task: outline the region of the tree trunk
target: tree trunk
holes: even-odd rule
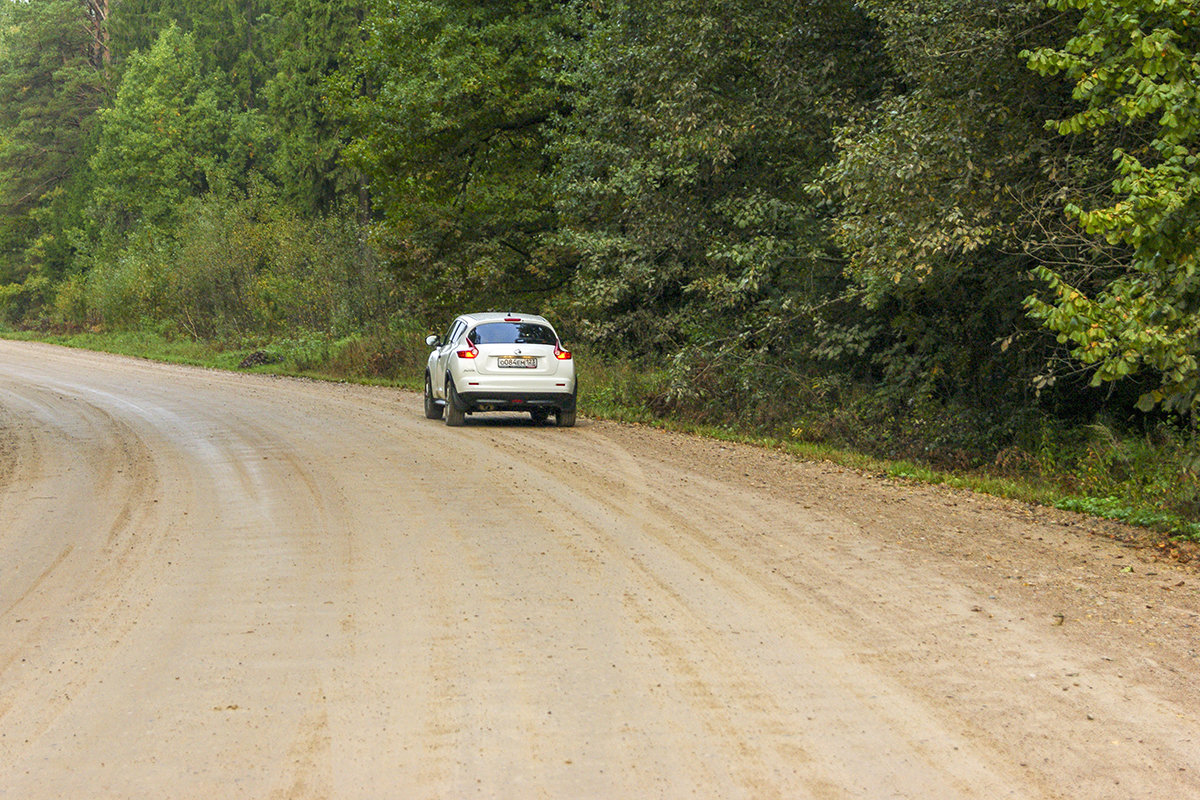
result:
[[[109,13],[110,0],[84,0],[84,4],[88,28],[92,39],[89,49],[89,60],[93,67],[106,72],[111,62],[111,52],[109,44],[109,34],[107,24]]]

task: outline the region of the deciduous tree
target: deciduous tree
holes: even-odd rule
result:
[[[832,233],[849,258],[848,270],[865,305],[876,310],[878,359],[884,379],[906,393],[979,403],[1020,401],[1045,360],[1047,344],[1024,314],[1023,301],[1032,289],[1026,243],[1042,231],[1043,205],[1054,184],[1046,177],[1056,158],[1042,120],[1059,101],[1055,91],[1027,69],[1020,52],[1056,21],[1027,0],[864,0],[859,5],[877,22],[889,66],[888,88],[879,99],[860,108],[834,135],[838,155],[815,187],[836,204]]]
[[[336,87],[355,134],[347,150],[349,163],[367,175],[373,203],[381,219],[376,238],[391,261],[403,288],[430,305],[475,303],[527,305],[561,279],[564,262],[542,237],[555,228],[555,213],[547,179],[551,163],[546,150],[548,123],[562,109],[555,54],[564,26],[563,4],[552,0],[463,2],[444,0],[373,1],[365,24],[366,38],[350,72],[342,75]]]
[[[725,352],[733,365],[772,349],[776,360],[799,346],[810,326],[812,308],[828,300],[840,280],[840,264],[829,257],[822,202],[804,191],[830,155],[829,134],[845,100],[860,100],[876,88],[869,21],[851,3],[832,0],[786,4],[748,0],[627,0],[581,7],[583,39],[566,76],[574,110],[558,127],[557,196],[564,214],[564,240],[581,255],[572,307],[587,335],[617,350],[644,353],[700,348],[690,363],[703,364]]]
[[[257,115],[237,112],[230,88],[221,75],[205,73],[193,36],[170,24],[148,52],[130,55],[113,106],[100,112],[99,143],[90,163],[95,174],[93,212],[105,235],[105,246],[118,245],[123,234],[141,224],[170,228],[186,200],[212,191],[227,192],[251,180],[261,130]]]
[[[1200,408],[1200,8],[1191,0],[1048,0],[1049,7],[1081,13],[1074,35],[1060,48],[1044,47],[1029,54],[1029,66],[1045,75],[1065,75],[1073,84],[1076,109],[1051,123],[1063,135],[1079,137],[1102,135],[1120,128],[1126,144],[1114,150],[1110,202],[1085,207],[1071,203],[1066,210],[1082,230],[1124,250],[1124,267],[1093,287],[1080,285],[1061,270],[1044,266],[1037,271],[1051,290],[1051,299],[1030,298],[1029,311],[1054,331],[1079,361],[1093,369],[1093,383],[1116,381],[1144,371],[1156,376],[1157,386],[1144,393],[1139,404],[1147,411],[1157,405],[1195,417]]]

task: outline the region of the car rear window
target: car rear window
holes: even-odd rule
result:
[[[532,323],[495,322],[479,324],[468,338],[475,344],[531,344],[554,345],[558,342],[552,330],[540,324]]]

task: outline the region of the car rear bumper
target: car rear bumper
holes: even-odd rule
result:
[[[464,411],[522,411],[538,407],[568,411],[576,410],[576,394],[570,393],[495,391],[482,390],[457,393]]]

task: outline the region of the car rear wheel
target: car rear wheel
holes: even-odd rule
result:
[[[559,427],[573,427],[576,422],[576,410],[572,408],[571,410],[559,409],[556,413],[556,425]]]
[[[447,378],[447,400],[444,408],[445,414],[445,421],[448,426],[462,426],[465,421],[465,412],[453,383],[452,379]]]
[[[442,419],[444,411],[443,406],[437,404],[433,398],[431,380],[427,373],[425,380],[424,411],[426,418],[436,420]]]

